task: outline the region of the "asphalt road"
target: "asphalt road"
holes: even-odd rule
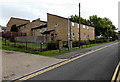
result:
[[[118,63],[118,49],[120,50],[118,47],[118,44],[116,44],[111,46],[110,46],[101,50],[95,52],[85,56],[73,61],[61,66],[50,71],[44,73],[40,75],[38,75],[32,78],[28,79],[29,80],[111,80],[116,67]]]

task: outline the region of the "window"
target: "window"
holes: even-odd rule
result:
[[[88,39],[90,36],[91,35],[88,35]]]
[[[51,40],[54,40],[54,34],[51,34]]]
[[[56,33],[55,35],[56,39],[58,35]]]
[[[83,24],[83,28],[86,28],[85,24],[84,26]]]
[[[86,38],[86,34],[84,32],[84,38]]]
[[[72,26],[75,26],[74,22],[72,22]]]
[[[55,23],[54,27],[58,27],[60,25],[56,24]]]
[[[72,34],[73,38],[75,34],[74,35],[74,31]]]
[[[44,31],[47,31],[47,28],[45,28]]]
[[[86,25],[87,29],[89,29],[88,25],[87,27]]]
[[[41,28],[39,32],[42,32],[42,30]]]
[[[78,34],[78,39],[79,37],[79,32]]]
[[[79,29],[79,25],[78,23],[78,27]]]

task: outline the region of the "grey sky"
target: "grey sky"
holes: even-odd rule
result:
[[[78,4],[81,3],[81,15],[83,18],[87,18],[92,15],[97,15],[101,17],[106,17],[110,19],[117,28],[118,26],[118,1],[120,0],[0,0],[0,25],[1,25],[5,26],[10,18],[11,17],[15,17],[22,18],[30,20],[33,20],[39,18],[46,21],[47,19],[46,13],[49,13],[59,15],[64,17],[68,17],[68,16],[76,14],[78,15]]]

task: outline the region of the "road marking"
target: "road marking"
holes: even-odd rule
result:
[[[45,69],[32,74],[19,79],[16,81],[14,82],[18,82],[22,80],[26,80],[41,74],[49,71],[53,69],[61,66],[68,63],[80,58],[92,53],[96,52],[97,51],[101,50],[105,48],[113,45],[118,44],[118,41],[117,43],[111,44],[100,48],[86,53],[71,59],[69,59],[63,62],[58,64]]]
[[[116,68],[112,78],[111,82],[113,82],[116,80],[116,76],[118,80],[119,77],[118,77],[120,74],[119,70],[120,66],[120,62],[119,62]],[[117,77],[117,75],[118,71],[119,73]]]
[[[117,79],[118,82],[120,82],[120,71],[119,71]]]

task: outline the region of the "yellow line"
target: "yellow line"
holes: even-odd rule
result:
[[[117,81],[120,82],[120,70],[117,78]]]
[[[120,61],[116,68],[112,78],[111,82],[115,81],[115,79],[117,76],[116,77],[118,70],[119,72],[120,63]]]
[[[35,73],[22,78],[17,80],[16,82],[20,81],[21,80],[26,80],[38,75],[51,70],[55,68],[59,67],[70,62],[80,58],[87,55],[95,52],[105,48],[109,46],[111,46],[116,44],[118,43],[113,43],[115,44],[111,44],[103,47],[95,50],[93,51],[88,52],[84,54],[71,59],[58,64],[45,69]]]

